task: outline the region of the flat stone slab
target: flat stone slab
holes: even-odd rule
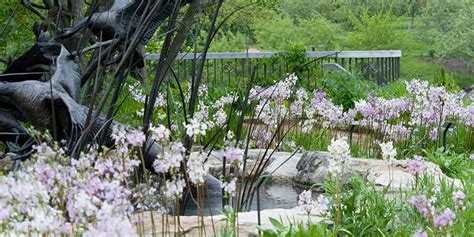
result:
[[[152,224],[150,212],[136,214],[134,217],[138,219],[143,225],[144,232],[143,235],[148,236],[156,235],[161,237],[165,232],[165,236],[175,236],[175,234],[189,236],[215,236],[226,227],[226,223],[224,215],[208,216],[204,216],[204,228],[201,228],[199,216],[180,216],[179,227],[175,226],[176,220],[173,216],[165,216],[155,213],[153,214],[154,225]],[[303,211],[298,208],[294,208],[290,209],[269,209],[261,211],[261,227],[264,229],[272,229],[273,227],[269,218],[275,218],[285,225],[289,225],[290,221],[293,223],[298,222],[307,223],[308,217]],[[258,218],[256,210],[249,212],[242,212],[238,213],[238,228],[239,236],[245,237],[250,236],[258,236]],[[322,218],[314,215],[310,215],[310,222],[315,223],[322,221]],[[168,220],[168,225],[163,225],[163,217]],[[163,231],[163,226],[167,227],[168,231]]]

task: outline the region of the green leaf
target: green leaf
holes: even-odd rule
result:
[[[274,218],[272,218],[270,217],[269,219],[272,225],[278,230],[282,230],[286,227],[284,225]]]

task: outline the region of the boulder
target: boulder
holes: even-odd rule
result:
[[[362,177],[366,180],[373,183],[381,189],[391,184],[392,189],[404,191],[410,190],[415,183],[416,177],[408,172],[408,160],[396,160],[391,167],[387,161],[378,159],[353,158],[349,158],[345,164],[345,168],[343,172],[344,179],[347,183],[351,175],[358,175]],[[315,184],[323,184],[328,174],[329,157],[329,153],[325,152],[305,152],[296,166],[297,172],[293,179],[295,182],[309,186]],[[439,182],[443,179],[457,186],[461,186],[461,181],[450,178],[443,174],[438,166],[430,162],[422,161],[422,165],[424,168],[424,173],[433,177],[435,182]]]
[[[271,182],[284,183],[291,183],[293,178],[298,171],[296,167],[302,157],[302,153],[295,153],[295,154],[288,152],[275,152],[272,156],[272,160],[270,164],[265,168],[265,173],[272,173],[271,178]]]
[[[222,174],[223,168],[224,150],[216,150],[211,152],[208,159],[209,170],[210,174],[216,177],[220,177]],[[246,173],[246,177],[253,177],[252,169],[257,163],[258,165],[257,161],[261,159],[265,153],[265,149],[249,149],[246,158],[247,162]],[[230,168],[230,164],[226,163],[226,172],[228,175]],[[272,150],[269,150],[265,156],[267,157],[271,154]],[[191,153],[191,156],[198,154],[196,153]]]

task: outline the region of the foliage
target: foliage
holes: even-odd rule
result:
[[[377,85],[373,82],[362,79],[357,75],[349,75],[345,73],[330,72],[325,74],[321,81],[317,81],[317,88],[325,91],[328,96],[334,103],[338,105],[342,105],[345,111],[349,109],[354,107],[356,101],[367,98],[372,91],[377,89]]]
[[[337,231],[333,231],[328,228],[328,224],[324,223],[324,222],[312,224],[308,226],[302,223],[290,223],[287,227],[280,221],[274,218],[270,218],[270,221],[275,229],[276,230],[272,230],[266,229],[262,230],[262,237],[277,237],[281,236],[290,237],[295,237],[318,236],[325,236],[329,237],[333,236],[336,237],[338,232]]]
[[[425,155],[427,160],[432,162],[438,165],[443,172],[445,174],[449,176],[454,178],[459,177],[465,177],[469,171],[465,169],[467,168],[472,161],[471,161],[463,154],[456,153],[450,150],[443,152],[443,148],[439,148],[434,151],[425,150]]]
[[[407,93],[405,85],[406,81],[402,79],[398,79],[400,80],[395,80],[394,82],[388,83],[384,85],[380,88],[379,89],[374,91],[374,94],[381,97],[389,99],[390,98],[398,98],[403,97],[407,95]]]
[[[249,39],[242,33],[238,32],[232,33],[234,32],[230,32],[226,33],[221,33],[216,36],[216,40],[214,44],[211,45],[210,50],[212,52],[242,52],[246,50],[249,44]]]
[[[349,13],[348,17],[355,31],[350,33],[350,37],[348,41],[348,44],[351,49],[361,50],[366,49],[376,50],[377,49],[396,49],[400,47],[400,42],[403,36],[399,29],[398,31],[396,18],[394,18],[391,12],[380,12],[371,16],[366,10],[360,17],[356,17],[353,13]]]
[[[260,48],[266,50],[280,50],[287,47],[287,42],[300,42],[307,46],[313,46],[318,49],[331,49],[338,48],[336,41],[337,41],[337,37],[338,27],[319,15],[315,15],[311,18],[301,20],[298,22],[293,21],[287,14],[279,14],[271,17],[255,25],[256,45]]]
[[[342,197],[343,215],[343,222],[342,226],[355,236],[363,236],[375,233],[387,233],[392,230],[391,222],[396,217],[395,215],[397,207],[395,201],[386,200],[385,196],[388,191],[388,187],[381,191],[376,190],[374,186],[367,186],[361,177],[354,176],[350,181],[351,185],[344,188]],[[333,196],[335,195],[334,188],[330,182],[326,182],[326,190]],[[335,209],[332,210],[334,216]]]
[[[304,235],[311,236],[308,232],[311,228],[326,228],[329,233],[319,232],[325,234],[316,236],[323,236],[335,234],[335,229],[341,234],[352,236],[410,236],[417,232],[424,232],[432,236],[469,236],[473,234],[471,229],[474,224],[471,218],[474,214],[474,206],[470,201],[473,197],[474,186],[471,182],[474,177],[474,161],[469,161],[463,164],[467,175],[453,176],[461,179],[463,184],[457,183],[451,179],[441,178],[437,176],[432,176],[430,172],[423,173],[409,189],[402,190],[397,187],[389,185],[383,188],[378,187],[357,174],[347,175],[347,181],[340,192],[338,186],[331,175],[324,184],[324,188],[332,199],[329,217],[329,221],[333,221],[333,226],[327,226],[324,222],[307,225]],[[285,225],[275,219],[271,219],[274,230],[264,230],[264,236],[295,236],[295,233],[300,233],[296,226],[301,225],[295,222]],[[335,220],[338,207],[337,202],[340,193],[342,193],[341,203],[342,215],[342,221],[339,225]],[[430,168],[421,166],[424,171]],[[335,159],[331,153],[331,159]],[[421,206],[420,201],[425,203]]]
[[[237,232],[236,225],[237,218],[236,213],[230,206],[226,205],[224,208],[224,213],[223,211],[224,219],[223,219],[226,223],[226,224],[225,228],[221,229],[219,237],[220,236],[224,237],[228,236],[230,237],[232,236],[236,236]]]
[[[0,55],[5,57],[9,56],[13,57],[25,51],[25,50],[30,44],[27,42],[34,42],[34,35],[31,31],[34,23],[37,17],[35,16],[21,5],[17,0],[5,0],[0,3]]]
[[[442,68],[439,76],[435,77],[434,79],[434,83],[439,86],[442,86],[447,89],[446,90],[451,92],[454,91],[459,91],[459,87],[454,79],[453,75],[451,73],[447,73],[445,69],[443,68]]]
[[[472,16],[474,13],[474,6],[471,1],[452,1],[441,0],[431,2],[423,10],[423,20],[424,26],[420,29],[424,34],[420,35],[426,43],[431,43],[435,45],[437,54],[444,58],[456,57],[471,60],[474,56],[474,48],[471,46],[474,45],[474,30],[472,27],[474,20]]]

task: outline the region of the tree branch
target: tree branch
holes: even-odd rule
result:
[[[20,3],[27,9],[39,17],[40,17],[41,20],[46,20],[46,16],[44,15],[36,9],[35,8],[29,0],[21,0]]]

